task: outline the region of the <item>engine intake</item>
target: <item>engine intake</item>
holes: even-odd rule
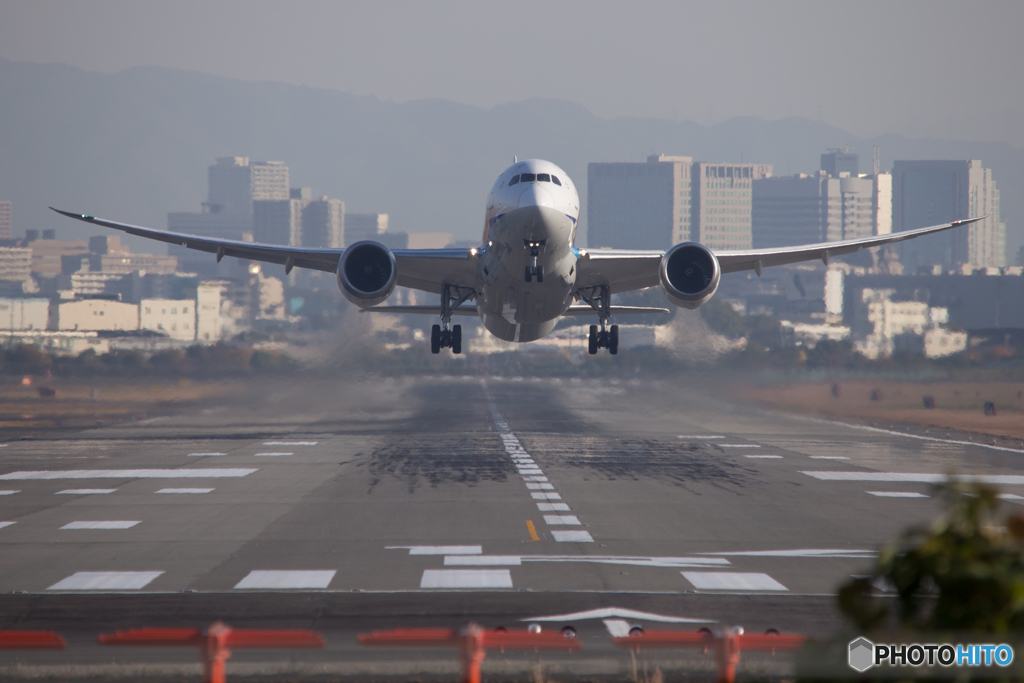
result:
[[[717,257],[706,247],[696,242],[685,242],[677,245],[668,250],[663,257],[660,268],[660,278],[662,287],[668,299],[677,305],[689,309],[695,309],[710,299],[716,291],[720,281],[721,270]]]
[[[393,253],[385,245],[370,241],[360,241],[347,248],[340,258],[337,271],[337,278],[340,290],[347,300],[361,307],[369,307],[381,303],[390,295],[397,283],[397,264]]]

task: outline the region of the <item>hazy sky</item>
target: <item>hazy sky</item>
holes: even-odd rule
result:
[[[419,2],[183,1],[0,1],[0,56],[15,60],[68,63],[86,69],[112,72],[138,65],[168,66],[245,79],[278,81],[337,89],[399,101],[437,97],[485,107],[532,97],[561,98],[581,103],[598,115],[672,118],[711,123],[742,114],[774,119],[793,115],[822,120],[862,135],[895,132],[965,138],[991,138],[1024,145],[1024,89],[1019,88],[1024,60],[1024,2],[909,1],[803,2],[536,2],[529,0]]]

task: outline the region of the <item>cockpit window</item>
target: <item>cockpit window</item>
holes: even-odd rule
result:
[[[543,173],[539,173],[541,174],[537,174],[537,181],[540,182],[549,182],[551,181],[550,176],[549,174]]]
[[[561,183],[558,177],[554,175],[551,175],[551,181],[557,185],[561,187]]]
[[[524,173],[520,175],[521,182],[535,182],[536,178],[535,174],[531,173]]]
[[[520,180],[520,176],[516,175],[511,178],[508,184],[509,186],[517,184]]]

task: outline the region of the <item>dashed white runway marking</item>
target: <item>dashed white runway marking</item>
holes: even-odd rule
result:
[[[588,531],[551,531],[550,533],[556,542],[594,542],[594,540]]]
[[[812,459],[831,460],[848,460],[851,458],[844,456],[808,456]]]
[[[568,505],[564,503],[537,503],[538,510],[543,512],[552,511],[569,511],[570,509]]]
[[[536,500],[561,500],[560,494],[551,492],[531,492],[531,497]]]
[[[118,489],[66,489],[57,492],[57,495],[94,495],[109,494],[114,492]]]
[[[227,453],[213,452],[207,452],[203,453],[192,453],[188,454],[188,457],[206,457],[225,456]]]
[[[423,571],[420,587],[425,588],[444,589],[449,588],[514,588],[509,570],[427,570]]]
[[[524,481],[529,482],[549,482],[548,478],[546,476],[542,476],[524,475],[523,477]]]
[[[879,497],[902,498],[928,498],[928,496],[917,492],[882,491],[866,491],[868,494]]]
[[[697,590],[728,590],[761,591],[787,591],[787,588],[766,574],[760,573],[708,572],[680,572]]]
[[[704,440],[723,439],[727,437],[721,435],[680,435],[676,438],[688,440]]]
[[[276,457],[291,456],[295,454],[292,452],[267,452],[263,453],[255,453],[254,455],[257,457]]]
[[[164,488],[155,492],[159,494],[204,494],[209,493],[215,490],[214,488]]]
[[[4,528],[15,524],[17,522],[11,521],[2,521],[4,522],[0,522],[0,528]]]
[[[8,495],[12,495],[18,493],[20,493],[20,490],[0,490],[0,496]]]
[[[219,478],[244,477],[259,470],[252,468],[237,468],[221,469],[211,468],[203,469],[197,468],[189,469],[182,468],[178,469],[138,469],[108,470],[62,470],[40,471],[19,471],[0,475],[0,480],[43,480],[111,478],[120,479],[156,478]]]
[[[118,521],[113,520],[109,521],[73,521],[59,528],[65,530],[81,530],[85,529],[98,530],[106,530],[129,529],[141,523],[138,521]]]
[[[502,556],[492,555],[486,556],[482,555],[478,556],[472,555],[455,555],[451,556],[445,556],[444,563],[445,566],[495,566],[499,565],[516,566],[520,566],[523,560],[518,556]]]
[[[744,458],[755,459],[782,459],[784,456],[776,455],[745,455]]]
[[[435,545],[433,546],[388,546],[384,549],[408,549],[410,555],[478,555],[482,554],[482,545],[464,545],[466,546],[453,545],[441,546]]]
[[[720,448],[760,448],[760,445],[752,444],[712,444]]]
[[[997,498],[1005,500],[1024,500],[1024,496],[1021,496],[1016,494],[1002,493],[997,494]]]
[[[582,524],[575,515],[544,515],[544,520],[547,525],[564,525],[577,526]]]
[[[78,572],[49,587],[48,590],[140,590],[165,572],[161,571],[130,571],[128,572]]]
[[[526,483],[527,490],[553,490],[554,488],[552,484],[548,483]]]
[[[337,570],[294,571],[288,570],[254,570],[233,587],[237,589],[324,589],[328,587]]]
[[[847,472],[805,471],[801,473],[825,481],[856,481],[922,483],[943,483],[949,479],[949,475],[943,474],[920,473],[876,472]],[[954,479],[967,482],[997,485],[1024,485],[1024,475],[955,475]]]
[[[271,441],[267,442],[263,442],[263,446],[315,446],[319,442],[313,441]]]

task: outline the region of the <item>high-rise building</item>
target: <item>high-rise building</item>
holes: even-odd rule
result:
[[[249,157],[222,157],[216,159],[216,163],[208,168],[209,199],[204,205],[208,213],[234,213],[251,214],[253,209],[251,202],[265,200],[285,200],[289,198],[289,169],[282,161],[250,162]]]
[[[314,201],[310,188],[291,188],[289,200],[254,200],[253,237],[256,242],[312,247],[339,248],[343,245],[345,219],[344,202],[324,196]]]
[[[695,162],[691,173],[692,183],[691,224],[697,231],[699,242],[714,250],[733,250],[750,249],[752,245],[752,186],[755,179],[771,178],[773,166],[765,164],[732,164]]]
[[[368,213],[364,214],[346,214],[344,218],[344,245],[350,245],[363,240],[379,240],[381,235],[388,233],[389,219],[388,214],[378,213]]]
[[[319,199],[310,201],[302,211],[302,245],[306,247],[339,248],[344,245],[345,213],[344,201],[323,196]]]
[[[262,243],[297,246],[301,246],[303,209],[308,200],[296,199],[287,199],[283,200],[260,200],[253,202],[253,225],[252,229],[253,241]]]
[[[827,175],[837,178],[845,173],[850,177],[857,177],[859,174],[859,155],[846,148],[827,149],[827,152],[821,155],[821,170],[825,171]]]
[[[981,160],[924,160],[920,161],[896,161],[893,170],[893,231],[903,231],[988,214],[989,218],[969,226],[901,243],[901,262],[913,273],[923,267],[938,265],[948,268],[963,265],[982,267],[1006,266],[1006,225],[1001,219],[999,193],[990,168],[983,168]]]
[[[0,201],[0,239],[7,240],[12,239],[13,232],[12,213],[12,201]]]

